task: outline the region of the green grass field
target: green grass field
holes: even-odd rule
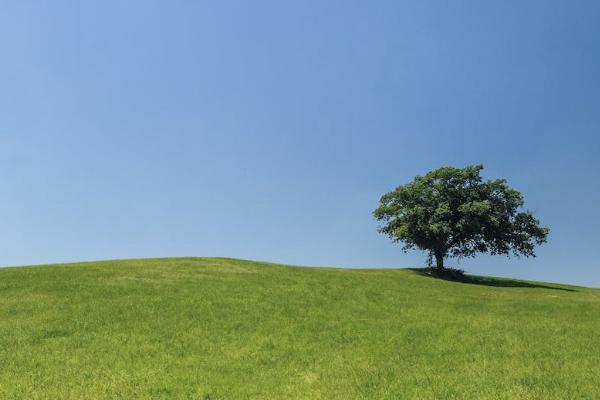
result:
[[[600,289],[490,279],[489,285],[457,283],[428,277],[411,270],[359,270],[293,267],[230,259],[185,258],[114,261],[0,269],[0,399],[130,399],[135,398],[202,399],[600,399]]]

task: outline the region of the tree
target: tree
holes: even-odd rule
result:
[[[489,180],[484,181],[480,175],[483,165],[474,165],[463,168],[443,167],[432,171],[423,176],[416,176],[412,182],[398,187],[393,191],[382,196],[379,207],[374,211],[375,218],[382,223],[377,231],[386,235],[394,242],[402,242],[404,251],[417,248],[427,252],[430,266],[435,258],[437,268],[444,269],[444,257],[473,257],[479,253],[531,256],[535,258],[534,247],[546,241],[549,229],[541,226],[539,222],[530,211],[518,211],[525,203],[520,192],[509,187],[504,179]]]

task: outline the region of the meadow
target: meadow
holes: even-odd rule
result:
[[[122,260],[0,269],[0,399],[366,399],[600,399],[600,289],[489,278],[478,284],[452,282],[427,276],[414,269],[347,269],[298,267],[222,258],[178,258],[168,259]]]

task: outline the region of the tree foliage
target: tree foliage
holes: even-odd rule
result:
[[[474,165],[463,168],[443,167],[432,171],[423,176],[416,176],[412,182],[398,187],[393,191],[382,196],[379,207],[374,211],[375,218],[382,223],[378,230],[396,242],[402,243],[405,251],[416,248],[428,252],[430,264],[435,257],[437,267],[443,268],[443,259],[449,257],[472,257],[479,253],[534,256],[534,247],[545,242],[550,229],[541,226],[539,222],[530,211],[519,211],[524,204],[523,197],[520,192],[509,187],[505,179],[500,179],[484,181],[480,175],[483,165]]]

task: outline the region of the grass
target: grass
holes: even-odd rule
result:
[[[121,399],[144,398],[169,399],[465,399],[600,399],[600,290],[560,285],[484,278],[472,283],[453,282],[429,276],[418,270],[356,270],[294,267],[230,259],[185,258],[173,259],[129,260],[0,269],[0,399]]]

